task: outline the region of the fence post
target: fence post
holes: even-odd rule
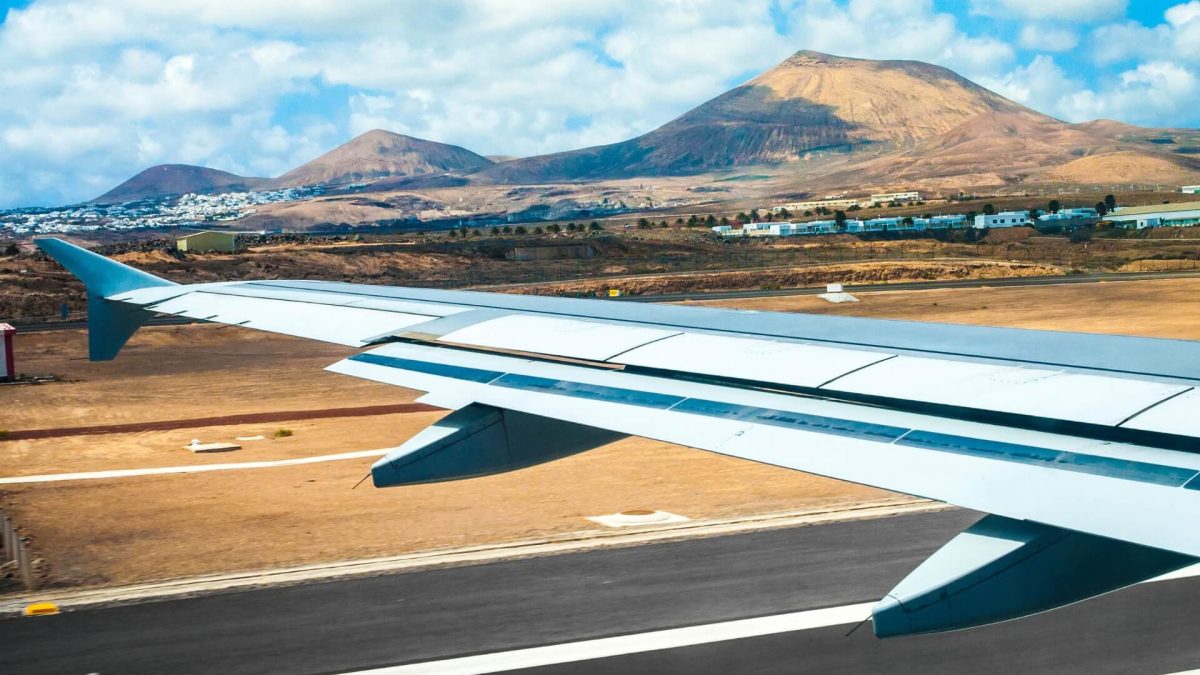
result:
[[[15,536],[16,546],[15,545],[17,565],[23,585],[27,591],[31,591],[35,589],[31,558],[23,540],[20,536]]]
[[[4,556],[0,560],[0,565],[16,559],[11,540],[11,525],[7,515],[0,513],[0,545],[3,549]]]

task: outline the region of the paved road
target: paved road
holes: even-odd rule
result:
[[[41,617],[0,620],[0,673],[308,673],[341,672],[848,604],[877,599],[918,562],[977,517],[966,511],[948,512],[782,530],[282,588],[274,588]],[[1180,580],[1143,586],[1030,620],[959,633],[879,642],[866,627],[847,639],[845,627],[812,630],[544,668],[553,672],[907,672],[1167,672],[1200,665],[1195,619],[1200,605],[1200,580]]]

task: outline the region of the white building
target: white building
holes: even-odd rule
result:
[[[1141,229],[1149,227],[1186,226],[1200,225],[1200,202],[1182,202],[1180,203],[1118,208],[1115,212],[1106,215],[1105,219],[1121,226]]]
[[[901,192],[874,194],[869,197],[869,203],[872,205],[892,203],[893,202],[901,203],[920,200],[920,193],[916,191],[910,191],[906,192]]]
[[[966,215],[962,214],[952,214],[948,215],[936,215],[930,218],[926,224],[927,229],[937,229],[958,228],[966,226]]]
[[[1038,220],[1042,222],[1067,221],[1072,221],[1092,219],[1098,218],[1098,213],[1095,208],[1086,207],[1063,209],[1056,213],[1046,213],[1038,216]]]
[[[825,208],[831,211],[840,210],[845,210],[853,206],[862,206],[862,200],[857,198],[837,198],[835,199],[826,199],[795,202],[773,207],[772,211],[779,212],[786,208],[790,212],[797,215],[801,214],[805,211],[814,211],[819,208]]]
[[[989,215],[985,214],[980,214],[975,217],[974,227],[979,229],[988,228],[998,228],[1022,226],[1029,222],[1029,211],[1009,211]]]

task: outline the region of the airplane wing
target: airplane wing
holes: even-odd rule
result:
[[[264,281],[175,285],[56,239],[38,239],[38,246],[83,280],[89,292],[89,346],[92,359],[112,359],[135,329],[155,314],[179,315],[364,348],[328,370],[428,392],[421,400],[453,411],[381,459],[371,469],[376,487],[463,478],[516,469],[580,452],[631,434],[946,502],[989,514],[926,560],[879,603],[872,615],[877,636],[950,630],[1024,616],[1111,591],[1195,563],[1200,556],[1200,391],[1200,342],[863,319],[306,281]]]

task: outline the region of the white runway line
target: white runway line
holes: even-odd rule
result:
[[[875,602],[857,604],[771,616],[567,643],[360,671],[349,672],[344,675],[462,675],[499,672],[603,658],[775,634],[857,623],[868,616]],[[1147,581],[1147,583],[1200,576],[1200,563]],[[1199,675],[1200,671],[1187,671]]]
[[[440,675],[490,673],[603,658],[775,634],[857,623],[868,616],[875,602],[864,603],[778,615],[590,640],[517,650],[354,672],[345,675],[401,675],[434,674]]]
[[[71,473],[37,475],[0,478],[0,485],[20,484],[131,477],[138,476],[176,474],[215,471],[265,468],[300,465],[325,462],[376,457],[386,454],[390,449],[351,452],[302,458],[280,460],[196,465]]]

